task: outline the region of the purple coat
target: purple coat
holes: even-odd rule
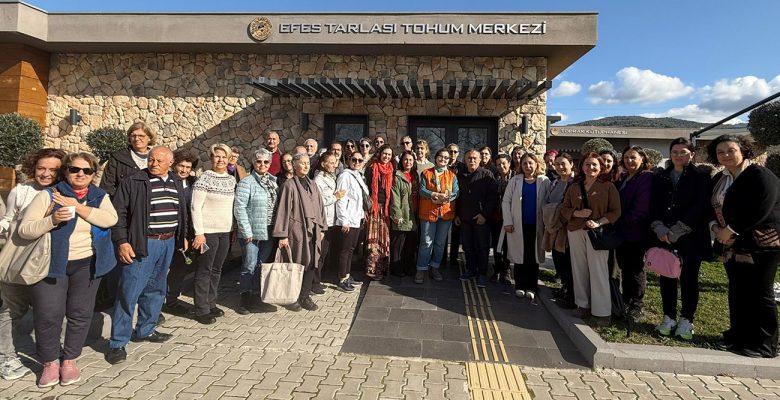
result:
[[[627,241],[632,242],[642,242],[647,240],[651,232],[650,225],[650,203],[652,191],[653,174],[650,170],[640,172],[631,179],[626,181],[628,175],[623,175],[616,185],[620,193],[622,214],[618,222],[618,226]]]

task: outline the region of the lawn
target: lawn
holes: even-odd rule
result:
[[[728,282],[723,264],[719,262],[704,262],[701,267],[700,276],[700,299],[694,322],[695,332],[693,339],[689,341],[657,335],[654,328],[663,318],[658,275],[648,272],[647,277],[647,287],[645,295],[645,310],[643,318],[632,324],[631,334],[627,336],[627,326],[625,321],[613,319],[613,324],[608,327],[591,327],[606,341],[611,342],[673,346],[690,346],[706,348],[712,348],[729,325],[727,296]],[[543,270],[542,279],[551,287],[559,286],[554,283],[553,276],[553,271]],[[678,290],[678,314],[681,307]]]

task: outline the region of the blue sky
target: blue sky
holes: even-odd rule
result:
[[[50,12],[77,11],[180,11],[203,12],[238,11],[256,12],[287,11],[480,11],[489,12],[512,11],[599,11],[598,46],[556,78],[548,100],[548,114],[561,114],[564,120],[563,124],[616,115],[670,116],[705,122],[713,122],[758,100],[780,91],[780,49],[777,26],[780,15],[780,0],[748,0],[740,2],[722,0],[586,1],[501,0],[395,1],[208,1],[78,1],[32,0],[28,2]],[[746,114],[738,120],[748,120]]]

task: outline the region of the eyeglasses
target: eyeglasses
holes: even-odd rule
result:
[[[354,163],[362,163],[364,160],[361,158],[357,158],[353,157],[352,159],[351,157],[351,161]]]
[[[436,158],[444,160],[448,160],[451,158],[446,156],[441,156],[441,155]]]
[[[255,160],[255,163],[258,164],[263,164],[267,165],[271,163],[271,161],[269,160]]]
[[[409,145],[413,143],[410,141],[403,141],[402,143],[405,145]]]
[[[130,135],[131,140],[132,139],[147,138],[148,136],[144,134],[142,135]]]
[[[459,150],[449,150],[450,153],[454,153],[455,154],[459,153]]]
[[[356,146],[352,144],[347,144],[346,147],[350,148],[354,148]]]
[[[86,175],[93,175],[95,172],[95,170],[91,168],[87,167],[88,168],[82,168],[73,166],[69,166],[68,168],[68,172],[72,174],[79,174],[77,173],[82,172]]]

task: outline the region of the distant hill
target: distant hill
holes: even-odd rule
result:
[[[649,128],[679,128],[694,129],[703,127],[708,125],[708,123],[697,122],[673,118],[649,118],[638,116],[612,116],[594,120],[585,121],[568,125],[571,126],[601,126],[624,127]],[[743,127],[747,124],[739,124],[737,125],[726,125],[729,127]]]

